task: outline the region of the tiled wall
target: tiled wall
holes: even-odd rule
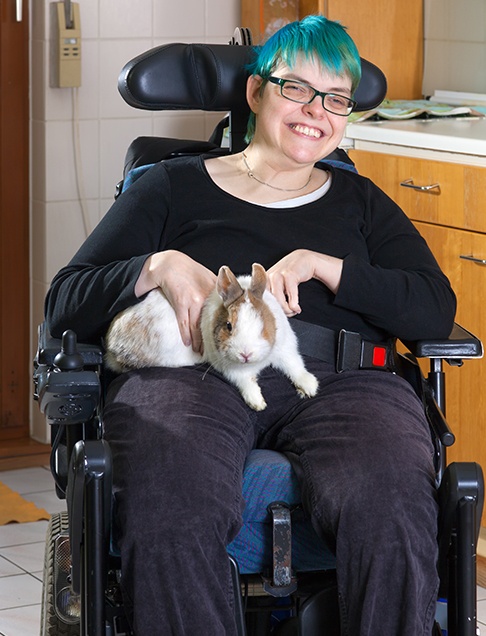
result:
[[[480,93],[486,93],[486,0],[425,0],[425,22],[424,26],[425,38],[425,50],[424,95],[431,95],[435,89]]]
[[[154,114],[133,109],[124,103],[117,90],[117,75],[127,60],[152,47],[172,41],[228,43],[240,19],[240,0],[98,0],[79,0],[82,32],[82,85],[79,89],[49,88],[49,54],[50,50],[49,5],[48,0],[31,0],[32,29],[31,39],[32,59],[31,85],[32,99],[32,324],[33,342],[36,342],[36,326],[42,319],[43,300],[52,276],[73,255],[85,236],[78,189],[81,193],[90,227],[95,225],[111,204],[115,185],[120,178],[125,151],[131,140],[140,135],[177,136],[200,139],[207,138],[219,116],[214,114],[203,115],[191,112],[180,115],[174,113]],[[45,441],[49,438],[45,423],[34,405],[31,429],[34,438]],[[75,151],[78,146],[80,160],[76,170]]]

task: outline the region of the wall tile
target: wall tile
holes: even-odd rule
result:
[[[449,10],[450,2],[449,0],[424,0],[424,31],[427,39],[446,40],[449,38],[449,22],[450,14]]]
[[[450,48],[448,42],[444,40],[426,40],[424,48],[424,54],[426,62],[424,69],[423,86],[423,94],[430,97],[436,89],[447,90],[450,85]]]
[[[48,285],[44,283],[34,280],[32,284],[32,292],[31,296],[32,310],[31,337],[31,344],[32,358],[37,346],[37,328],[44,318],[43,309],[44,299],[48,289]],[[37,402],[31,399],[29,403],[30,411],[30,434],[32,438],[43,443],[50,443],[50,428],[40,410]]]
[[[486,75],[477,69],[483,69],[486,56],[486,3],[482,0],[425,0],[424,7],[425,60],[424,69],[424,94],[429,95],[436,89],[484,93],[486,89]]]
[[[77,188],[75,155],[73,143],[73,122],[54,121],[46,123],[46,201],[55,201],[77,199]],[[88,198],[97,198],[99,194],[99,158],[98,121],[83,120],[79,121],[79,141],[81,157],[81,167],[85,193]]]
[[[472,43],[468,42],[451,42],[449,45],[451,54],[450,57],[450,90],[454,90],[467,92],[486,93],[486,44],[476,42]]]
[[[122,179],[125,154],[130,143],[138,136],[153,136],[153,123],[151,114],[142,118],[109,120],[102,120],[100,126],[100,181],[101,185],[100,194],[102,198],[108,199],[112,197],[117,183]]]
[[[450,0],[449,5],[449,40],[458,41],[482,43],[486,43],[486,2],[483,0],[461,0],[457,1]]]
[[[205,21],[205,6],[206,2],[203,0],[180,0],[176,2],[154,2],[154,13],[153,36],[159,38],[168,38],[174,41],[187,41],[186,38],[200,38],[205,36],[207,31],[207,25]],[[218,4],[219,9],[223,10],[224,4],[233,4],[233,2],[221,2],[221,0],[208,0]]]
[[[102,0],[100,3],[100,37],[104,39],[118,38],[123,39],[150,37],[152,34],[152,0],[138,0],[134,2],[131,0]],[[160,1],[154,4],[164,7],[169,3]],[[181,3],[176,3],[170,2],[169,4],[179,7]]]
[[[174,113],[167,112],[159,115],[154,119],[154,135],[161,137],[170,137],[202,140],[206,139],[205,121],[204,116],[196,112],[189,111],[183,114],[174,112]]]
[[[77,0],[80,6],[80,18],[83,42],[91,38],[96,39],[100,37],[100,7],[105,4],[106,0]]]
[[[138,55],[152,48],[152,40],[147,39],[143,40],[137,39],[128,41],[120,40],[100,41],[100,84],[99,88],[100,114],[101,118],[131,117],[146,116],[146,112],[138,110],[128,106],[119,93],[117,86],[118,77],[125,64]]]
[[[222,3],[218,0],[206,0],[206,36],[209,38],[219,37],[223,38],[223,43],[229,42],[233,34],[235,28],[239,26],[245,26],[240,24],[241,20],[241,13],[239,3],[226,2]]]
[[[99,77],[99,41],[90,40],[83,43],[82,53],[81,86],[75,89],[54,87],[49,86],[48,74],[45,78],[46,106],[46,119],[70,121],[73,117],[73,102],[74,92],[77,92],[78,117],[86,119],[97,119],[99,115],[99,100],[93,97],[98,95]]]
[[[48,24],[49,4],[48,2],[37,1],[30,3],[31,33],[31,40],[39,39],[42,40],[46,38],[46,24]]]
[[[62,201],[58,202],[51,202],[46,205],[45,220],[46,244],[46,280],[50,281],[60,268],[67,264],[86,238],[81,208],[78,201]],[[93,228],[98,221],[99,215],[99,205],[98,200],[87,200],[86,204],[89,223]]]
[[[46,123],[43,121],[33,121],[31,125],[31,195],[34,200],[46,201],[46,162],[45,133]]]
[[[32,273],[32,277],[35,282],[47,283],[48,279],[46,273],[46,254],[45,250],[46,242],[46,203],[43,201],[33,201],[31,208],[31,220],[30,224],[32,238],[33,236],[31,257]]]
[[[32,108],[35,113],[36,120],[44,120],[46,116],[46,109],[45,105],[46,95],[46,80],[45,82],[47,64],[46,55],[46,42],[42,40],[34,40],[31,45],[31,49],[32,53],[31,58],[31,90]]]

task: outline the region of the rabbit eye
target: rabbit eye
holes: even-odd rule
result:
[[[229,322],[226,322],[226,327],[229,332],[233,331],[232,330],[232,326],[231,322],[227,321]]]

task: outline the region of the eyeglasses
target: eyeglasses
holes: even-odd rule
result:
[[[298,81],[269,76],[268,81],[279,86],[281,94],[284,98],[297,103],[310,104],[319,95],[322,99],[322,106],[327,111],[340,116],[348,116],[356,106],[357,102],[345,96],[333,93],[320,92],[309,85]]]

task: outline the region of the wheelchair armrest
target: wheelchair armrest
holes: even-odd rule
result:
[[[481,358],[483,357],[483,349],[482,342],[475,336],[456,323],[455,323],[450,335],[447,339],[440,340],[436,339],[432,340],[405,341],[404,344],[415,357],[420,358],[440,358],[454,360]]]
[[[38,347],[35,359],[36,365],[51,366],[54,364],[54,359],[61,349],[61,339],[53,338],[49,332],[46,323],[44,322],[38,327]],[[77,343],[77,349],[83,360],[84,366],[100,366],[103,362],[103,350],[101,344],[93,344]]]
[[[39,328],[39,337],[38,348],[34,362],[34,398],[38,401],[41,412],[45,415],[49,424],[62,425],[81,424],[91,421],[99,405],[101,394],[100,370],[103,362],[103,351],[100,345],[83,344],[77,345],[74,331],[65,331],[62,341],[51,337],[44,322]]]

